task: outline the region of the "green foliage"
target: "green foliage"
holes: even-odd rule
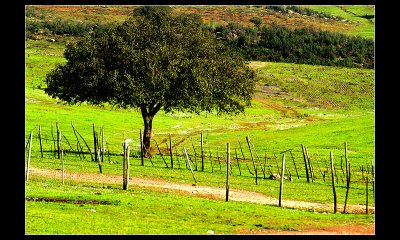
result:
[[[196,21],[186,21],[192,17],[173,17],[161,14],[146,18],[136,19],[131,18],[122,24],[102,33],[94,33],[67,45],[65,52],[66,64],[58,66],[47,75],[46,79],[47,87],[46,92],[51,96],[70,103],[86,102],[94,104],[100,104],[106,102],[124,107],[147,107],[149,112],[156,113],[162,105],[167,112],[176,110],[195,112],[216,110],[221,113],[244,112],[244,106],[249,104],[254,87],[254,74],[251,69],[246,66],[242,58],[226,47],[215,41],[211,34],[199,28]]]
[[[262,19],[259,17],[254,16],[254,17],[251,18],[250,21],[251,22],[257,27],[261,27],[260,26],[262,22]]]
[[[82,36],[90,32],[95,31],[103,31],[106,25],[98,23],[90,23],[78,22],[68,21],[60,19],[56,19],[55,21],[43,21],[45,20],[40,21],[26,20],[26,32],[29,34],[33,34],[44,33],[47,35],[52,35],[54,34],[59,35],[63,35]]]
[[[320,31],[310,28],[290,29],[284,26],[274,24],[270,26],[264,26],[260,28],[245,27],[235,23],[231,23],[226,26],[219,26],[215,28],[215,32],[219,32],[221,41],[225,42],[229,47],[238,49],[246,59],[250,60],[280,62],[287,62],[317,65],[340,66],[349,67],[370,68],[374,68],[374,40],[326,31]]]

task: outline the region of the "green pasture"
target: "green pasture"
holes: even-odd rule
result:
[[[375,17],[374,19],[375,11],[375,6],[367,5],[342,5],[338,6],[322,5],[311,5],[305,7],[312,9],[316,11],[325,12],[335,16],[338,16],[351,21],[355,23],[354,24],[353,29],[347,33],[352,35],[365,37],[368,38],[375,38]],[[367,18],[371,16],[373,18]]]
[[[168,181],[193,184],[192,174],[187,168],[182,154],[184,146],[199,168],[194,173],[199,185],[225,187],[225,150],[227,142],[231,144],[232,169],[231,188],[254,191],[275,197],[279,197],[279,181],[266,179],[261,169],[265,165],[266,177],[270,175],[269,168],[275,173],[280,165],[283,152],[291,148],[301,177],[296,177],[294,165],[289,153],[285,153],[287,165],[294,181],[285,181],[284,199],[329,203],[333,202],[332,189],[328,171],[324,180],[321,173],[329,162],[329,155],[332,151],[338,175],[337,191],[339,204],[344,204],[345,182],[342,169],[344,158],[344,142],[348,143],[348,154],[354,176],[347,204],[364,205],[366,200],[364,175],[367,167],[372,180],[372,167],[375,163],[374,112],[374,70],[276,63],[253,62],[258,73],[257,90],[251,107],[247,108],[245,114],[233,116],[210,113],[193,114],[176,112],[167,114],[161,111],[155,116],[153,124],[153,166],[148,158],[141,167],[138,153],[139,131],[143,126],[141,115],[136,109],[119,109],[109,105],[93,106],[83,103],[79,105],[69,105],[51,98],[44,93],[46,73],[60,63],[64,63],[63,52],[65,41],[54,42],[26,40],[25,119],[25,145],[31,133],[33,137],[30,167],[61,169],[61,160],[55,156],[53,138],[56,134],[56,122],[68,142],[63,138],[66,171],[99,173],[98,163],[94,163],[81,140],[85,155],[78,155],[69,148],[76,149],[77,143],[71,123],[92,149],[93,145],[93,123],[98,131],[103,127],[106,147],[108,154],[104,155],[103,174],[122,174],[122,140],[132,138],[130,176],[162,178]],[[244,229],[258,230],[260,225],[265,228],[288,230],[296,230],[312,226],[346,225],[351,223],[364,224],[373,224],[375,216],[368,214],[325,214],[244,203],[204,199],[131,186],[128,191],[122,191],[121,185],[111,185],[105,187],[102,183],[84,183],[67,179],[63,186],[59,180],[32,177],[26,184],[26,197],[36,197],[105,200],[112,203],[100,205],[26,201],[26,234],[63,234],[67,233],[100,234],[106,233],[165,234],[185,233],[204,234],[209,230],[222,234],[230,234]],[[301,144],[307,146],[315,166],[316,178],[314,182],[306,182]],[[259,179],[256,186],[254,176],[247,170],[246,165],[253,171],[246,135],[250,138],[260,158],[257,166]],[[170,133],[174,146],[173,153],[181,156],[174,159],[174,169],[166,167],[156,147],[154,140],[158,143],[166,161],[170,167],[168,151]],[[200,172],[200,133],[204,135],[205,171]],[[241,157],[239,140],[246,159],[242,162],[240,174],[235,157],[235,152]],[[38,137],[39,125],[42,132],[44,155],[41,159]],[[369,184],[369,205],[374,206],[373,187]],[[268,162],[262,165],[266,153]],[[209,157],[212,153],[212,169]],[[222,164],[220,170],[218,156]]]
[[[199,198],[194,196],[158,191],[132,186],[126,192],[118,186],[111,184],[70,182],[61,186],[57,180],[38,178],[32,178],[26,185],[27,199],[37,201],[26,201],[26,234],[170,234],[206,234],[210,229],[216,234],[235,234],[267,229],[297,231],[309,227],[340,226],[355,224],[368,225],[374,224],[374,216],[370,214],[355,215],[351,214],[330,214],[281,208],[274,206],[210,199]],[[52,198],[53,202],[47,200]]]

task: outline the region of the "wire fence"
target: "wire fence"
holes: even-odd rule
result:
[[[225,174],[227,165],[226,158],[227,151],[225,146],[212,145],[210,140],[212,133],[200,131],[184,134],[157,133],[152,136],[151,141],[150,158],[142,158],[142,146],[139,131],[124,131],[100,127],[94,124],[78,130],[72,122],[70,127],[62,127],[57,123],[46,128],[38,126],[30,131],[26,146],[28,158],[27,167],[29,168],[29,161],[41,162],[43,164],[54,164],[54,168],[60,168],[60,162],[54,159],[63,159],[62,169],[66,163],[69,168],[74,167],[84,171],[92,172],[97,171],[101,173],[105,165],[117,165],[122,167],[125,156],[124,143],[129,143],[130,149],[129,153],[130,165],[189,170],[195,172],[204,172],[220,174]],[[343,149],[333,148],[328,156],[325,151],[319,152],[302,144],[297,148],[292,148],[277,151],[260,146],[248,136],[230,142],[230,151],[231,161],[229,166],[231,175],[245,177],[254,179],[254,185],[260,179],[279,179],[282,172],[282,159],[285,155],[285,179],[291,181],[304,181],[315,183],[317,187],[323,184],[329,186],[333,178],[338,187],[347,188],[361,192],[365,185],[370,186],[374,195],[375,176],[374,163],[366,161],[359,156],[348,157],[347,144],[343,142]],[[301,190],[303,194],[313,194],[312,190],[306,188]],[[335,173],[332,179],[331,173]]]

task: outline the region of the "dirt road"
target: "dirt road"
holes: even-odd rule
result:
[[[206,198],[221,199],[225,199],[226,195],[226,190],[220,188],[176,183],[167,181],[163,179],[159,179],[144,177],[129,177],[129,185],[135,185],[159,189],[166,191],[179,192]],[[234,189],[229,189],[229,200],[233,201],[248,202],[258,204],[273,205],[277,206],[279,201],[277,198],[266,196],[257,192]],[[339,226],[335,227],[328,227],[321,229],[310,229],[296,232],[295,234],[374,234],[374,226],[367,227],[363,226]],[[122,183],[122,176],[117,175],[70,172],[64,172],[64,179],[78,180],[81,181],[95,182]],[[282,207],[300,209],[304,209],[319,212],[332,213],[333,209],[332,204],[324,204],[311,202],[288,200],[282,200]],[[45,169],[31,168],[30,175],[38,175],[53,178],[61,178],[61,171]],[[260,230],[255,232],[242,232],[239,234],[293,234],[293,231]],[[366,210],[364,205],[346,205],[346,213],[355,213],[364,214]],[[343,212],[343,205],[338,203],[337,212]],[[374,213],[374,207],[368,207],[369,213]]]

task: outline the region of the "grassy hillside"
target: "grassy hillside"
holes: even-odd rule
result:
[[[222,146],[229,141],[236,147],[238,136],[243,142],[246,135],[250,135],[259,150],[268,150],[272,154],[292,148],[299,150],[300,144],[305,144],[328,157],[330,149],[342,149],[343,142],[348,142],[354,159],[364,159],[356,164],[361,165],[374,160],[374,70],[301,65],[282,63],[271,63],[251,62],[252,66],[258,70],[258,82],[252,105],[243,115],[231,116],[219,116],[214,113],[203,113],[199,115],[184,113],[160,113],[156,115],[153,125],[153,134],[160,142],[170,133],[183,146],[191,143],[192,138],[197,138],[202,130],[207,136],[207,146]],[[26,136],[28,137],[31,131],[37,131],[37,125],[41,126],[44,133],[48,134],[57,121],[69,139],[75,138],[71,129],[71,121],[82,135],[90,139],[92,135],[92,124],[105,127],[107,143],[111,151],[119,151],[121,141],[127,137],[137,139],[139,130],[143,128],[141,114],[135,109],[113,109],[112,106],[69,105],[50,98],[43,91],[45,74],[58,63],[62,63],[66,60],[62,57],[63,43],[28,40],[26,54]]]
[[[248,5],[236,6],[188,6],[172,6],[174,13],[195,13],[200,15],[205,23],[212,25],[225,25],[231,22],[236,22],[245,25],[253,25],[249,20],[255,16],[260,17],[263,21],[262,25],[270,25],[275,23],[293,28],[311,27],[322,30],[344,33],[370,38],[374,38],[374,18],[365,19],[365,15],[374,16],[374,6],[300,6],[344,18],[340,20],[328,19],[315,16],[309,16],[294,12],[285,13],[268,9],[264,6],[252,6]],[[26,11],[27,21],[56,21],[60,19],[76,22],[87,23],[103,23],[120,22],[130,15],[136,6],[107,6],[27,6]]]

